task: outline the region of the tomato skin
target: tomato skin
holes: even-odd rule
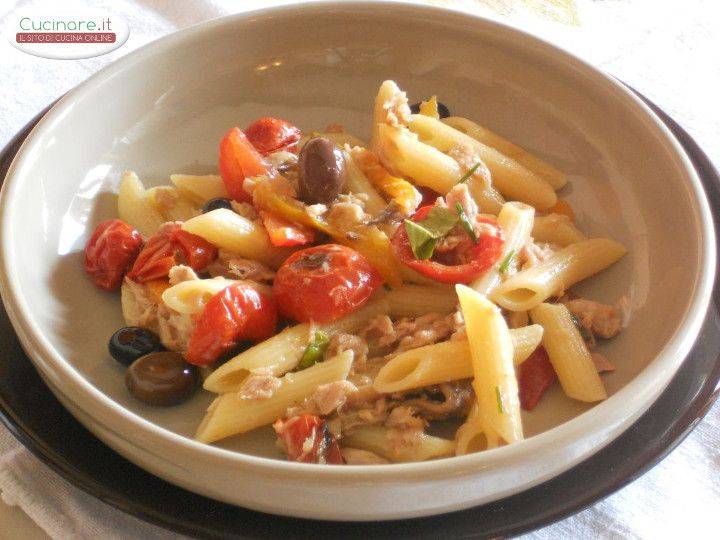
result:
[[[286,420],[277,420],[273,425],[276,432],[283,442],[283,446],[287,450],[288,460],[305,463],[344,464],[337,439],[328,432],[325,421],[316,415],[308,414],[303,414]],[[304,451],[305,441],[310,438],[313,442],[312,448],[308,451]]]
[[[285,219],[265,211],[261,211],[260,216],[268,233],[270,241],[274,246],[285,247],[310,244],[315,240],[315,234],[313,230],[293,223]]]
[[[243,185],[245,178],[265,174],[269,174],[273,171],[271,166],[254,147],[240,128],[234,127],[228,131],[220,142],[219,157],[219,169],[226,188],[231,197],[238,202],[251,202],[251,196],[244,190]]]
[[[147,242],[145,246],[138,256],[128,276],[131,280],[142,283],[152,280],[166,278],[171,268],[177,264],[184,263],[196,270],[200,270],[216,259],[217,255],[217,248],[199,236],[182,230],[180,223],[165,223]]]
[[[96,228],[84,251],[84,269],[98,287],[108,291],[113,291],[119,288],[125,275],[142,249],[143,241],[140,233],[118,218],[101,222]]]
[[[301,322],[328,322],[357,309],[367,301],[376,288],[382,284],[382,278],[363,255],[348,247],[335,244],[326,244],[297,251],[287,259],[276,273],[274,284],[274,296],[282,316]]]
[[[201,366],[210,365],[237,346],[242,341],[258,342],[273,336],[278,320],[277,310],[272,299],[243,282],[237,282],[225,288],[211,298],[195,321],[195,325],[190,337],[186,357],[188,363]]]
[[[297,127],[282,119],[271,117],[265,117],[257,120],[248,126],[244,132],[247,138],[251,143],[262,155],[266,156],[274,151],[284,150],[292,152],[296,152],[298,143],[301,137],[301,131]]]
[[[477,244],[469,243],[467,250],[464,254],[469,262],[457,265],[448,265],[432,260],[419,260],[414,257],[405,226],[399,226],[391,241],[392,248],[395,255],[402,263],[423,275],[439,282],[452,284],[461,283],[467,284],[474,280],[493,265],[501,255],[504,242],[497,221],[491,218],[477,217],[478,221],[494,226],[498,234],[483,234],[479,239]],[[412,220],[417,222],[423,220],[432,208],[432,206],[423,206],[417,210]]]
[[[433,205],[436,201],[441,195],[432,189],[425,186],[416,186],[416,189],[421,193],[422,199],[419,206],[422,207],[429,205]]]
[[[549,387],[557,378],[556,374],[549,360],[546,350],[540,345],[518,368],[518,373],[519,395],[521,406],[523,410],[530,411],[536,406],[545,392]]]

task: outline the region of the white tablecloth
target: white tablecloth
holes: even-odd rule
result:
[[[497,18],[536,33],[571,50],[635,87],[667,111],[696,138],[717,165],[720,161],[720,33],[717,29],[720,11],[715,0],[666,1],[592,0],[423,0],[430,3],[477,12]],[[529,534],[525,538],[662,538],[716,535],[716,513],[720,508],[720,406],[716,405],[688,439],[658,466],[630,486],[574,516]],[[92,59],[68,61],[49,60],[26,55],[11,47],[5,39],[0,44],[0,101],[4,108],[0,120],[0,146],[4,145],[24,124],[51,101],[115,59],[152,40],[180,28],[221,15],[258,6],[292,2],[211,0],[186,1],[158,0],[119,0],[115,1],[62,1],[63,8],[97,6],[124,17],[131,29],[129,42],[110,54]],[[0,489],[7,504],[18,504],[53,538],[164,538],[172,535],[113,509],[75,489],[40,463],[0,426]],[[0,4],[0,23],[5,24],[12,10],[40,4],[56,10],[60,2],[23,2]]]

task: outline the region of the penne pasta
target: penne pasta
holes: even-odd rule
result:
[[[346,187],[348,192],[358,194],[364,194],[367,198],[365,201],[365,208],[366,212],[373,216],[379,214],[388,205],[351,156],[347,150],[343,150],[343,154],[346,167]]]
[[[456,289],[465,321],[473,367],[473,386],[483,418],[483,424],[487,432],[494,432],[505,442],[510,444],[523,439],[518,386],[513,363],[513,346],[510,332],[500,310],[483,295],[463,285],[457,285]]]
[[[155,233],[165,221],[149,199],[146,196],[145,188],[135,172],[131,171],[125,171],[122,176],[119,188],[118,203],[118,214],[120,218],[145,236],[148,237]]]
[[[602,381],[584,341],[573,321],[569,311],[563,304],[551,304],[543,303],[531,310],[530,315],[533,321],[543,327],[544,332],[542,341],[565,394],[574,399],[587,402],[593,402],[605,399],[607,395]]]
[[[379,371],[373,383],[373,388],[379,393],[394,393],[473,377],[473,367],[469,342],[465,340],[451,340],[408,350],[392,357]],[[541,342],[543,331],[539,325],[532,325],[509,331],[513,347],[513,364],[518,365],[528,358]]]
[[[380,426],[363,426],[355,429],[343,438],[343,446],[370,451],[393,462],[413,462],[452,456],[455,452],[455,442],[419,432],[416,437],[408,438],[407,434],[397,430]]]
[[[230,198],[222,178],[218,175],[196,175],[174,174],[170,176],[171,181],[183,196],[192,202],[199,206],[212,199],[219,198]]]
[[[257,260],[273,268],[278,268],[283,261],[292,253],[292,249],[277,247],[272,245],[263,226],[257,222],[253,222],[231,210],[221,208],[195,217],[183,223],[182,228],[205,239],[217,247],[229,250],[245,258]]]
[[[387,80],[380,84],[374,103],[373,109],[372,128],[370,148],[376,150],[379,143],[379,126],[386,124],[388,114],[388,110],[397,99],[398,97],[407,102],[406,93],[402,92],[395,82],[391,80]]]
[[[450,287],[430,286],[410,284],[406,284],[382,293],[381,298],[389,303],[389,315],[394,318],[407,317],[416,317],[430,313],[448,314],[456,308],[458,300],[454,290]]]
[[[619,260],[626,253],[626,249],[619,243],[608,239],[588,239],[569,245],[558,251],[541,263],[515,274],[499,285],[491,293],[491,298],[502,307],[511,311],[521,311],[530,310],[552,296],[558,295],[574,284],[595,274]]]
[[[565,174],[550,164],[488,129],[463,117],[449,117],[441,120],[446,124],[466,134],[476,140],[494,149],[517,162],[542,178],[556,190],[561,188],[568,182]]]
[[[556,204],[557,198],[553,189],[546,181],[514,160],[502,154],[496,150],[449,126],[438,120],[422,115],[413,115],[412,120],[408,126],[411,131],[418,134],[421,141],[443,152],[448,152],[459,145],[468,145],[477,153],[477,157],[485,163],[491,172],[493,185],[501,194],[509,199],[524,202],[540,210],[549,208]]]
[[[145,196],[159,213],[164,221],[185,221],[199,214],[200,212],[199,208],[193,205],[187,198],[183,197],[177,188],[170,186],[159,186],[147,190]]]
[[[504,204],[497,218],[505,239],[501,256],[498,263],[471,284],[471,288],[485,295],[489,295],[501,282],[501,270],[505,276],[514,274],[517,269],[518,254],[529,239],[534,219],[534,209],[530,206],[516,202],[509,202]]]
[[[164,304],[175,311],[181,313],[191,315],[201,313],[209,299],[230,285],[238,281],[226,279],[222,277],[214,277],[216,278],[184,281],[168,288],[164,290],[161,297]],[[248,280],[246,283],[260,292],[269,297],[272,293],[272,287],[256,282]]]
[[[216,398],[210,406],[196,433],[196,440],[209,443],[258,428],[272,423],[276,420],[285,416],[288,408],[299,404],[321,385],[345,379],[349,373],[354,357],[349,350],[330,360],[318,363],[301,371],[287,374],[281,378],[281,385],[269,399],[242,399],[238,393],[227,393]]]
[[[505,204],[505,200],[499,192],[492,186],[487,185],[475,176],[467,180],[468,188],[473,198],[478,205],[482,213],[497,215]]]
[[[204,388],[211,392],[222,393],[235,391],[253,369],[269,368],[276,377],[295,368],[315,331],[320,331],[329,337],[337,333],[349,333],[358,331],[376,316],[388,313],[389,307],[386,301],[378,300],[370,302],[358,310],[336,320],[322,325],[300,324],[285,329],[274,336],[244,351],[219,367],[205,379]]]
[[[535,241],[556,244],[564,247],[581,241],[586,239],[585,235],[575,227],[571,220],[567,216],[559,214],[551,214],[544,216],[536,216],[534,222],[531,235]]]
[[[476,399],[472,405],[468,416],[465,422],[460,426],[456,432],[455,440],[456,444],[456,455],[463,455],[477,452],[500,446],[500,440],[497,434],[486,427],[485,422],[478,405]]]

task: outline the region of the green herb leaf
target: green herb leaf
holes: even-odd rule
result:
[[[429,259],[433,254],[436,243],[433,234],[421,225],[410,220],[405,219],[404,222],[410,246],[414,255],[418,260]]]
[[[461,176],[457,183],[463,183],[465,182],[471,177],[481,164],[481,162],[478,162],[470,168],[466,173]]]
[[[312,340],[305,349],[298,365],[298,369],[301,370],[310,367],[321,360],[328,345],[329,339],[327,335],[320,331],[316,331],[313,336]]]
[[[498,386],[495,386],[496,397],[498,409],[499,414],[504,414],[505,412],[503,404],[502,396],[500,390]]]
[[[456,202],[456,207],[459,218],[459,223],[465,230],[471,238],[474,244],[478,244],[478,238],[475,232],[473,227],[464,211],[462,206],[460,202]]]
[[[511,263],[516,255],[516,250],[511,250],[505,257],[499,267],[498,272],[501,274],[505,274],[509,269]]]
[[[419,223],[436,239],[442,238],[446,235],[454,228],[458,221],[458,216],[448,208],[434,206],[429,212],[427,216]]]

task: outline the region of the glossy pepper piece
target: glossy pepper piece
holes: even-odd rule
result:
[[[548,354],[541,345],[518,367],[518,374],[519,396],[522,409],[530,412],[538,403],[545,392],[557,378],[556,374],[549,360]]]
[[[220,142],[219,157],[219,169],[226,188],[232,199],[241,202],[251,202],[251,197],[244,189],[243,185],[246,178],[266,174],[273,174],[272,166],[268,163],[248,139],[243,131],[237,126],[228,131]]]

